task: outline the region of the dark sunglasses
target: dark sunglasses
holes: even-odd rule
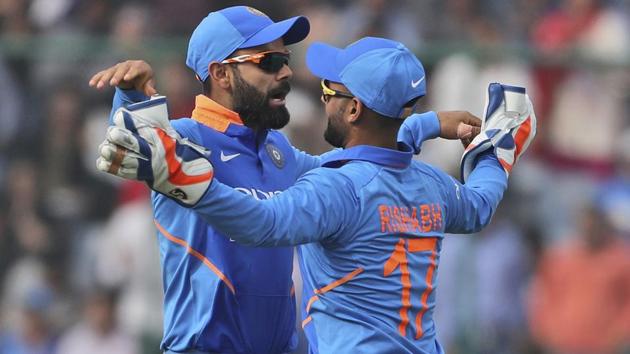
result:
[[[331,97],[335,96],[347,98],[354,98],[355,96],[347,92],[340,91],[332,89],[327,85],[327,80],[321,80],[322,93],[322,97],[325,103],[328,103]]]
[[[226,59],[221,62],[223,64],[235,63],[254,62],[262,70],[269,73],[277,73],[282,69],[284,65],[288,65],[290,57],[290,51],[282,52],[272,51],[259,52],[261,53],[247,54]]]

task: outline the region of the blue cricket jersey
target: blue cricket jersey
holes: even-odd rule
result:
[[[160,250],[164,295],[164,332],[161,349],[179,351],[194,350],[227,353],[283,353],[293,351],[298,343],[295,328],[295,301],[292,280],[293,248],[289,246],[274,248],[256,248],[244,246],[231,239],[231,234],[217,231],[195,212],[158,193],[152,193],[152,200]],[[321,158],[306,154],[292,147],[282,133],[272,130],[258,134],[243,125],[238,114],[223,107],[204,96],[198,96],[192,118],[173,119],[172,124],[179,134],[211,150],[210,160],[215,168],[215,179],[253,201],[271,199],[295,183],[298,177],[321,164]],[[404,141],[418,150],[423,140],[438,136],[439,124],[435,113],[430,112],[407,120]],[[112,113],[120,106],[148,99],[136,91],[116,90]],[[249,219],[251,223],[241,223],[241,227],[255,229],[261,226],[257,219]]]
[[[437,340],[433,318],[440,250],[444,233],[468,233],[478,231],[489,222],[507,185],[507,177],[494,155],[484,154],[480,159],[465,186],[434,167],[412,160],[412,153],[367,146],[357,146],[333,153],[325,158],[323,166],[306,173],[294,185],[272,199],[261,201],[248,198],[217,181],[213,181],[207,192],[193,209],[217,229],[247,245],[282,247],[299,244],[300,265],[304,282],[304,316],[302,324],[306,332],[312,353],[424,353],[444,353]]]

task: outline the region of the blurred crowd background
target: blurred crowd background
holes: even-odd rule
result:
[[[292,47],[294,76],[288,102],[292,122],[285,130],[296,146],[315,154],[331,148],[321,139],[325,124],[318,82],[304,67],[303,53],[310,42],[320,40],[343,46],[367,34],[400,40],[416,52],[427,70],[428,91],[421,110],[467,110],[481,116],[487,84],[493,81],[525,86],[533,99],[539,123],[538,136],[510,177],[510,188],[490,226],[477,235],[447,235],[440,260],[436,317],[438,334],[448,353],[536,353],[585,354],[630,353],[630,17],[630,1],[578,0],[380,0],[346,1],[269,0],[247,2],[277,20],[297,15],[306,15],[312,24],[308,40]],[[96,91],[86,85],[91,74],[124,59],[146,59],[156,70],[158,92],[168,95],[172,117],[189,116],[201,87],[184,64],[188,35],[209,11],[238,4],[230,1],[188,0],[123,1],[119,0],[0,0],[0,354],[40,353],[159,353],[162,293],[158,251],[146,186],[107,177],[95,169],[96,149],[104,137],[113,90]],[[434,163],[457,177],[462,146],[439,139],[426,143],[419,159]]]

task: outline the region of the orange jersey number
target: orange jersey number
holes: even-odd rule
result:
[[[411,239],[407,240],[400,238],[391,255],[384,265],[384,276],[389,276],[400,266],[402,289],[402,306],[399,313],[401,321],[398,328],[401,335],[406,337],[406,332],[409,321],[408,311],[411,306],[411,279],[409,271],[407,253],[426,252],[431,252],[430,257],[430,264],[428,268],[425,280],[426,288],[421,296],[421,308],[415,318],[415,326],[416,328],[415,339],[421,338],[423,334],[422,325],[422,317],[428,308],[427,304],[429,295],[433,289],[432,279],[437,263],[436,259],[437,255],[437,238],[432,237],[428,238]]]

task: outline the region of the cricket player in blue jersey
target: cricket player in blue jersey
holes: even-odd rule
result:
[[[186,139],[186,148],[199,148],[214,152],[207,157],[216,166],[221,166],[212,177],[255,200],[269,200],[294,183],[299,176],[321,164],[321,158],[307,155],[293,148],[282,134],[274,130],[283,127],[290,118],[283,103],[288,90],[291,71],[287,65],[290,56],[284,46],[302,40],[309,31],[306,18],[298,17],[275,23],[256,9],[240,6],[211,13],[197,28],[190,39],[187,63],[203,83],[204,95],[198,95],[192,117],[167,122],[169,132]],[[162,349],[169,352],[280,353],[292,351],[296,347],[295,325],[295,307],[291,277],[293,248],[285,247],[260,249],[243,246],[224,236],[192,210],[181,205],[193,204],[192,192],[181,186],[171,189],[168,195],[181,198],[176,202],[156,192],[152,198],[160,248],[164,290],[164,333]],[[90,84],[100,89],[108,84],[117,86],[112,113],[125,106],[133,110],[153,111],[156,103],[129,105],[144,100],[155,93],[151,67],[140,61],[128,61],[102,71],[93,77]],[[466,136],[455,132],[461,123],[475,124],[474,118],[466,112],[440,112],[439,116],[430,112],[410,119],[401,131],[401,139],[418,150],[423,139],[439,136],[454,138]],[[182,176],[172,179],[172,183],[189,187],[204,186],[210,175],[202,174],[193,178]],[[172,168],[189,172],[193,165],[175,160]],[[109,165],[108,169],[122,173],[130,172],[126,167]],[[153,172],[143,168],[134,175],[146,177]]]
[[[332,144],[343,148],[324,157],[321,166],[302,175],[293,186],[270,199],[258,200],[238,192],[214,178],[215,150],[209,151],[182,138],[169,124],[164,97],[119,110],[114,118],[115,127],[109,129],[97,165],[99,169],[122,177],[143,180],[163,196],[168,196],[214,226],[222,234],[247,245],[269,247],[299,246],[300,263],[304,284],[304,326],[312,353],[442,353],[432,316],[434,310],[440,249],[444,233],[468,233],[478,231],[489,222],[507,186],[507,178],[513,166],[535,135],[536,121],[532,106],[523,88],[491,83],[481,132],[468,147],[461,160],[465,185],[426,164],[412,160],[412,151],[401,150],[396,138],[406,110],[425,94],[425,74],[421,62],[403,45],[395,41],[367,37],[341,50],[321,43],[312,44],[307,53],[307,64],[312,72],[322,79],[322,98],[330,121],[324,136]]]

